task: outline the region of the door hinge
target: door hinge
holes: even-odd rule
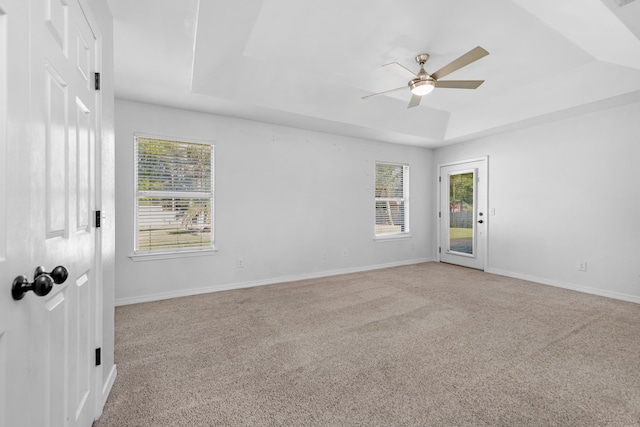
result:
[[[95,351],[95,364],[96,366],[100,366],[101,364],[101,348],[96,348]]]
[[[100,228],[101,226],[101,212],[102,211],[98,210],[96,211],[95,212],[95,228]]]
[[[97,73],[94,73],[94,87],[96,91],[99,91],[101,86],[101,76],[99,72],[95,72]]]
[[[438,181],[439,182],[441,182],[441,176],[439,176]]]
[[[441,253],[441,247],[439,247],[438,250],[439,253]]]
[[[441,212],[439,212],[438,215],[439,218],[441,218]]]

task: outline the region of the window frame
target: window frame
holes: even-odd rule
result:
[[[374,221],[373,228],[374,240],[380,241],[406,239],[411,238],[410,215],[410,165],[407,163],[401,163],[385,161],[375,161],[374,166]],[[388,201],[399,201],[403,203],[404,227],[404,231],[394,232],[396,233],[377,234],[377,216],[376,207],[379,202],[386,202]],[[403,193],[402,197],[377,197],[376,193],[377,187],[377,183],[378,165],[398,166],[402,166],[402,177]]]
[[[190,138],[183,138],[149,134],[145,133],[134,133],[133,156],[133,167],[134,171],[133,186],[133,238],[133,252],[128,256],[134,261],[141,261],[187,257],[213,255],[217,250],[215,246],[215,146],[213,141]],[[139,197],[169,197],[180,194],[180,198],[195,198],[202,199],[202,192],[152,191],[138,189],[138,139],[151,139],[188,144],[209,145],[211,152],[211,163],[210,167],[211,173],[211,184],[207,199],[209,199],[211,208],[210,216],[211,238],[210,245],[196,247],[142,250],[139,249]]]

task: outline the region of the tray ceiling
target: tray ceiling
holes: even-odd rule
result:
[[[296,0],[270,0],[241,2],[146,0],[108,0],[114,16],[116,91],[118,97],[296,127],[398,143],[436,147],[497,132],[640,100],[640,1],[619,6],[617,0],[482,0],[398,0],[393,2],[374,0],[303,2]],[[486,80],[477,90],[437,89],[424,97],[420,106],[408,110],[409,89],[363,100],[361,96],[407,85],[405,80],[380,67],[393,61],[417,72],[414,56],[425,51],[431,55],[424,68],[431,73],[478,45],[488,50],[491,54],[451,74],[446,79]]]

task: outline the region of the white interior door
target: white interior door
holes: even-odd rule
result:
[[[0,294],[0,426],[91,426],[95,413],[95,365],[96,329],[101,327],[96,308],[95,248],[96,234],[94,223],[96,172],[95,168],[98,94],[94,89],[93,82],[99,59],[97,39],[78,0],[0,0],[0,124],[0,149],[4,153],[0,179],[0,233],[0,284],[5,288]],[[11,290],[15,277],[22,274],[28,283],[34,283],[34,270],[41,264],[48,273],[58,265],[65,266],[69,276],[61,285],[39,280],[41,292],[29,290],[18,300],[14,299]]]
[[[439,220],[439,261],[485,270],[485,259],[487,232],[487,158],[444,165],[439,166],[439,191],[440,197]]]

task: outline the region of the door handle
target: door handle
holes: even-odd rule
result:
[[[47,274],[42,274],[36,277],[35,277],[33,282],[29,283],[28,279],[24,275],[20,275],[15,278],[12,285],[12,295],[14,300],[21,300],[26,292],[30,291],[34,291],[35,294],[39,296],[46,296],[51,290],[54,283],[53,279]]]
[[[15,278],[12,285],[12,295],[15,300],[21,300],[26,292],[32,291],[39,296],[46,296],[51,290],[54,284],[60,284],[66,281],[68,274],[67,269],[63,266],[57,266],[48,274],[43,266],[39,266],[35,269],[34,276],[34,281],[30,284],[26,276],[20,275]]]
[[[484,221],[481,219],[479,220],[478,221],[479,224],[483,224]]]
[[[42,274],[46,274],[50,276],[53,280],[55,284],[61,284],[65,282],[68,276],[68,270],[63,266],[58,266],[53,269],[50,273],[45,272],[45,266],[38,266],[34,273],[34,279]]]

